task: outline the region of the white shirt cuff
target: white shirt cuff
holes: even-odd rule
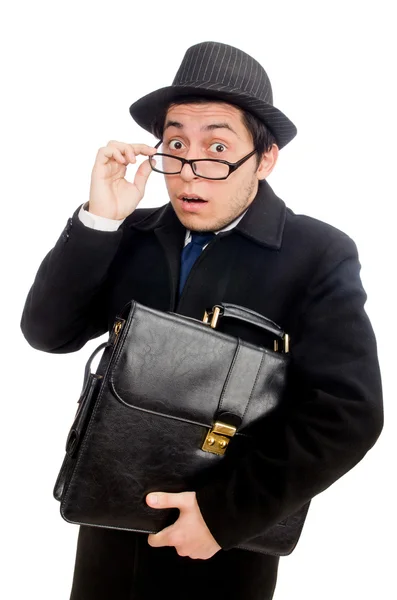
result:
[[[98,230],[107,231],[116,231],[125,219],[117,220],[107,218],[97,215],[88,212],[85,208],[89,203],[87,202],[81,206],[78,216],[81,222],[88,227]]]

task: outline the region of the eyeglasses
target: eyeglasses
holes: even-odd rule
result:
[[[189,164],[194,174],[199,177],[212,180],[224,180],[252,156],[257,152],[254,150],[234,164],[224,160],[212,159],[186,159],[163,153],[157,153],[148,158],[152,170],[166,175],[180,174],[185,164]],[[154,147],[157,148],[161,145],[162,140]],[[152,163],[152,159],[156,159],[156,166]]]

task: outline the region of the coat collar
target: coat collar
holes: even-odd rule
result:
[[[280,249],[281,245],[286,216],[286,206],[283,200],[277,197],[266,180],[259,181],[258,193],[244,216],[234,229],[221,235],[226,235],[236,231],[260,244],[273,249]],[[179,220],[170,202],[166,204],[158,209],[145,209],[145,215],[140,210],[139,220],[135,220],[137,213],[132,213],[122,225],[142,231],[155,231],[162,236],[172,232],[182,245],[186,229]]]

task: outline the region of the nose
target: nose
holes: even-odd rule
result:
[[[185,181],[188,182],[198,178],[199,177],[194,174],[191,164],[184,164],[180,173],[181,178]]]

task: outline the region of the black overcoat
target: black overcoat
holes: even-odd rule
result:
[[[272,598],[279,559],[233,548],[237,544],[256,535],[282,519],[322,491],[358,463],[375,442],[383,426],[382,392],[375,336],[364,307],[366,296],[360,277],[360,264],[355,243],[345,233],[316,219],[293,213],[264,180],[247,212],[234,229],[216,235],[193,266],[180,299],[177,294],[180,256],[186,234],[170,203],[157,209],[136,209],[115,232],[90,229],[78,219],[79,205],[52,250],[44,257],[25,302],[20,329],[31,346],[45,352],[64,353],[80,350],[89,340],[110,331],[116,316],[130,299],[160,310],[177,312],[201,320],[204,309],[222,301],[246,306],[277,322],[291,336],[291,379],[284,411],[268,419],[260,446],[230,472],[224,472],[196,494],[205,522],[223,550],[205,562],[178,556],[174,548],[150,548],[145,534],[80,527],[72,600],[119,600],[167,597],[192,599],[219,592],[231,598],[263,600]],[[249,325],[230,323],[223,330],[256,343],[262,343]]]

